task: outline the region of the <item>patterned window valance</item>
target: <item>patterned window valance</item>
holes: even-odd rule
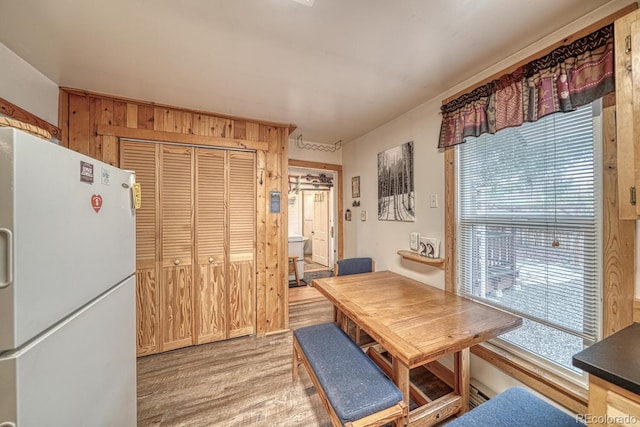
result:
[[[568,45],[559,47],[543,57],[526,64],[514,71],[479,87],[445,104],[440,108],[443,116],[438,148],[444,148],[464,142],[466,136],[478,136],[484,133],[493,133],[507,127],[519,126],[526,121],[535,121],[544,116],[552,113],[569,111],[595,100],[614,90],[615,86],[614,76],[613,23],[596,31]]]

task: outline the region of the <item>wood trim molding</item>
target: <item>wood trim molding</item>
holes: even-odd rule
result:
[[[603,27],[612,23],[617,19],[637,9],[638,5],[634,2],[621,9],[568,36],[557,42],[527,57],[504,69],[489,76],[449,97],[445,98],[442,102],[443,105],[485,84],[497,79],[506,74],[512,73],[521,66],[541,57],[562,46],[568,45],[581,38]]]
[[[602,194],[603,200],[602,210],[603,233],[602,238],[603,246],[602,336],[606,337],[633,323],[633,303],[635,283],[635,266],[636,250],[635,246],[636,226],[636,220],[624,220],[620,219],[618,188],[616,129],[616,114],[615,105],[610,105],[602,110],[603,146],[602,182],[603,190]]]
[[[95,92],[93,92],[67,87],[60,87],[61,90],[68,93],[83,96],[89,96],[98,97],[102,99],[109,99],[115,101],[130,103],[139,105],[143,105],[171,109],[178,109],[183,112],[187,112],[197,114],[212,115],[216,117],[234,120],[238,120],[251,122],[273,127],[288,128],[289,134],[291,134],[297,127],[296,125],[272,121],[268,121],[245,117],[229,115],[216,112],[185,108],[164,104],[122,97]]]
[[[633,306],[633,321],[636,322],[640,322],[640,299],[634,299]]]
[[[454,146],[445,150],[444,154],[445,168],[445,264],[444,268],[445,272],[445,290],[452,293],[456,293],[456,262],[455,258],[456,250],[456,214],[455,210],[457,194],[456,193],[456,171],[455,167],[456,161],[456,151]]]
[[[58,109],[58,123],[61,129],[61,133],[59,137],[60,145],[64,146],[69,148],[69,138],[68,134],[69,130],[69,95],[66,91],[59,90]]]
[[[131,139],[194,145],[252,150],[261,151],[268,151],[269,147],[269,142],[253,141],[230,138],[177,133],[153,130],[106,125],[97,125],[97,134],[101,136],[110,136]]]
[[[588,390],[573,383],[539,366],[525,360],[490,343],[485,343],[471,347],[471,353],[494,365],[514,378],[563,406],[576,413],[582,414],[587,413],[588,399]]]
[[[320,169],[337,171],[342,172],[342,165],[326,163],[301,160],[293,159],[289,159],[289,166],[295,167],[306,168]]]
[[[338,192],[337,197],[337,214],[338,218],[336,220],[338,228],[337,233],[338,243],[337,252],[338,259],[342,259],[344,256],[344,242],[343,223],[344,213],[342,165],[333,164],[300,160],[292,159],[288,159],[288,166],[293,167],[309,168],[314,169],[336,171],[337,175],[337,180],[336,187]]]
[[[44,129],[50,133],[52,137],[61,141],[62,133],[61,129],[55,126],[33,114],[2,98],[0,98],[0,113],[15,119]]]

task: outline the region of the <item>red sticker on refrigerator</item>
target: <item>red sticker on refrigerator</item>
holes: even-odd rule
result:
[[[97,213],[100,211],[102,204],[102,196],[100,195],[96,195],[94,194],[91,199],[91,204],[95,212]]]

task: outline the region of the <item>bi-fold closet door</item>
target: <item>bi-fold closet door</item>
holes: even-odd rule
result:
[[[220,340],[255,333],[255,191],[255,153],[139,142],[121,141],[121,168],[136,170],[137,181],[142,185],[142,207],[138,212],[137,235],[137,339],[139,355],[156,353],[190,345]]]

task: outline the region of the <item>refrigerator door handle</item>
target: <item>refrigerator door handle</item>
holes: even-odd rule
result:
[[[4,228],[0,228],[0,233],[5,234],[6,236],[6,255],[6,269],[7,267],[6,281],[0,282],[0,289],[5,288],[12,284],[13,280],[13,235],[11,230]]]

